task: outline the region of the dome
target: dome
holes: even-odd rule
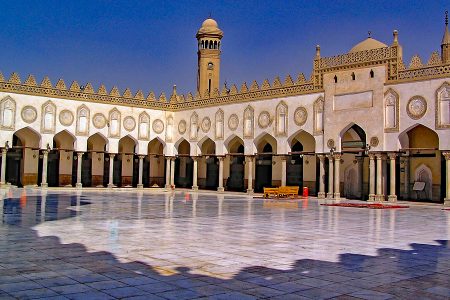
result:
[[[218,24],[215,20],[211,18],[207,18],[207,19],[203,21],[201,28],[198,30],[197,34],[197,38],[202,35],[216,35],[220,37],[224,36],[223,35],[223,32],[218,28]]]
[[[362,51],[375,49],[380,48],[388,47],[387,45],[377,40],[370,37],[368,37],[368,38],[354,46],[349,52],[350,53],[352,53]]]

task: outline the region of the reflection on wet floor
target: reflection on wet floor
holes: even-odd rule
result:
[[[369,210],[350,208],[320,206],[316,199],[282,201],[257,199],[229,194],[221,194],[126,192],[59,192],[17,189],[6,191],[0,204],[0,297],[48,297],[58,295],[73,299],[98,298],[122,298],[136,296],[158,299],[190,299],[204,297],[221,299],[290,298],[307,298],[316,299],[349,296],[362,299],[415,298],[445,299],[450,296],[450,246],[450,213],[436,208],[414,207],[404,210]]]

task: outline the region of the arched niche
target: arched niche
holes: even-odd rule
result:
[[[190,140],[191,140],[195,141],[197,139],[198,135],[198,114],[195,112],[193,112],[190,118],[190,136],[189,134]]]
[[[323,134],[324,128],[323,123],[324,125],[324,100],[322,96],[321,95],[314,103],[313,108],[313,112],[314,118],[313,116],[314,128],[314,135],[319,135]]]
[[[56,105],[51,101],[47,101],[42,105],[41,122],[41,132],[44,133],[53,133],[55,132],[56,120]]]
[[[282,101],[277,105],[276,110],[276,118],[275,122],[276,126],[276,136],[285,136],[287,135],[288,123],[288,107],[284,101]]]
[[[8,96],[7,96],[0,101],[0,128],[3,130],[14,130],[15,128],[16,103],[12,97]]]
[[[139,139],[142,140],[148,140],[150,136],[150,117],[146,112],[142,112],[139,116],[138,136]]]
[[[83,104],[83,105],[79,106],[77,110],[77,111],[76,134],[79,135],[84,136],[88,136],[89,134],[90,113],[90,111],[88,107],[87,106]]]
[[[450,129],[450,84],[446,81],[436,92],[436,129]]]
[[[385,132],[398,132],[399,128],[399,95],[392,89],[388,89],[384,96],[384,124]]]
[[[109,113],[109,137],[117,138],[120,137],[121,127],[121,114],[119,110],[115,108],[113,108]]]
[[[243,118],[243,135],[244,139],[247,138],[253,138],[254,136],[254,110],[249,104],[244,111]]]
[[[222,109],[220,109],[216,112],[215,117],[215,138],[216,140],[220,140],[224,138],[224,113]]]

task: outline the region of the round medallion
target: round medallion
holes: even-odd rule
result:
[[[371,137],[370,142],[370,146],[373,147],[377,147],[379,145],[379,141],[378,137],[374,136],[375,137]]]
[[[24,122],[29,123],[31,123],[35,121],[37,117],[37,112],[35,108],[31,106],[24,106],[21,112],[21,116]]]
[[[335,143],[333,139],[329,139],[327,142],[328,149],[329,148],[331,148],[335,146]]]
[[[236,130],[239,124],[239,119],[237,115],[235,114],[233,114],[229,117],[228,124],[229,129],[233,131]]]
[[[211,121],[209,117],[204,117],[202,121],[201,126],[203,132],[206,133],[210,130],[211,125]]]
[[[136,126],[136,122],[134,118],[130,116],[128,116],[124,118],[123,124],[124,128],[128,131],[130,131],[134,130]]]
[[[178,130],[179,134],[184,134],[186,131],[187,125],[185,120],[181,120],[178,125]]]
[[[68,110],[62,110],[59,115],[59,120],[61,124],[65,126],[71,126],[74,120],[74,116],[72,112]]]
[[[427,110],[427,103],[425,99],[423,97],[419,96],[414,96],[408,101],[407,108],[407,113],[409,117],[415,120],[417,120],[423,117]]]
[[[162,120],[158,119],[157,119],[153,121],[152,126],[154,132],[158,134],[162,133],[164,129],[164,124]]]
[[[104,128],[105,127],[107,122],[106,121],[106,117],[101,113],[96,113],[93,117],[93,124],[95,128],[100,129]]]
[[[265,111],[264,111],[260,113],[258,119],[258,123],[259,127],[263,129],[268,127],[270,124],[271,123],[270,116],[269,112]]]
[[[295,110],[294,115],[294,120],[296,124],[296,125],[301,126],[305,124],[306,123],[308,114],[306,108],[302,107],[299,107]]]

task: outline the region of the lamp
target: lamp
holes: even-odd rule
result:
[[[335,152],[336,148],[336,146],[335,148],[334,146],[330,148],[330,155],[333,156]]]
[[[46,147],[47,151],[51,151],[52,150],[48,142]]]
[[[371,148],[372,147],[368,144],[367,143],[364,149],[364,154],[367,155],[368,155],[369,151]]]

